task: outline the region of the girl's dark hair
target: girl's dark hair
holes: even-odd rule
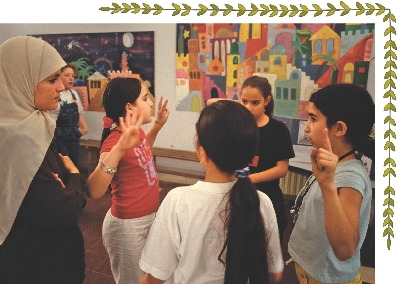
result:
[[[243,89],[246,87],[256,88],[260,90],[265,100],[266,99],[270,96],[270,100],[268,104],[265,108],[265,114],[269,116],[270,117],[272,117],[274,109],[274,101],[272,93],[272,88],[267,79],[262,77],[257,76],[247,77],[246,79],[243,83],[241,89]]]
[[[243,284],[269,283],[268,276],[266,248],[266,237],[263,220],[260,210],[260,201],[255,187],[249,178],[239,178],[229,193],[229,198],[225,210],[219,214],[226,213],[225,221],[226,239],[218,258],[226,267],[224,283]],[[220,100],[204,108],[196,124],[197,138],[198,145],[203,147],[207,155],[221,171],[230,174],[234,174],[236,170],[245,168],[251,162],[257,151],[259,134],[256,122],[252,114],[243,106],[235,102],[227,100]],[[226,250],[225,260],[223,255]]]
[[[103,94],[102,103],[106,113],[106,116],[110,118],[117,124],[119,124],[119,117],[124,117],[126,114],[126,107],[127,103],[133,104],[139,96],[141,92],[141,83],[138,79],[134,78],[124,78],[120,77],[111,80],[107,85],[105,89]],[[107,138],[110,133],[110,128],[104,128],[102,133],[101,144],[102,146],[103,141]]]
[[[375,105],[371,96],[368,91],[359,85],[351,84],[332,84],[318,90],[311,95],[309,101],[313,103],[318,110],[326,117],[329,130],[338,121],[343,121],[347,126],[347,131],[345,136],[347,143],[351,144],[353,149],[374,160],[375,152],[375,143],[371,135],[372,128],[375,122]]]

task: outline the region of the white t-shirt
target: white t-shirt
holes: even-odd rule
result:
[[[68,89],[60,93],[60,97],[61,101],[58,102],[58,106],[56,110],[50,110],[49,113],[51,117],[55,120],[57,120],[60,112],[61,106],[62,103],[63,105],[66,101],[67,104],[74,102],[73,99],[72,95],[70,91],[71,91],[74,93],[76,100],[76,102],[78,106],[78,110],[79,114],[83,113],[84,110],[80,96],[76,91],[72,89]]]
[[[159,279],[166,280],[166,283],[188,283],[192,284],[217,283],[223,283],[225,271],[223,264],[218,260],[218,256],[222,249],[225,237],[224,226],[219,214],[224,210],[229,197],[228,193],[235,182],[223,183],[213,183],[198,181],[195,185],[175,188],[169,192],[159,208],[153,225],[151,229],[139,263],[141,269]],[[270,200],[266,194],[259,192],[261,213],[263,217],[267,239],[267,249],[268,271],[274,273],[281,272],[284,266],[280,244],[278,228],[274,209]]]

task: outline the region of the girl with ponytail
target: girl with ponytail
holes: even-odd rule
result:
[[[248,164],[253,160],[258,144],[258,129],[254,117],[244,106],[228,100],[221,100],[203,109],[196,125],[196,149],[198,157],[205,170],[205,179],[191,186],[178,187],[169,192],[160,207],[148,237],[140,262],[140,267],[148,274],[142,278],[140,283],[183,283],[207,283],[260,284],[280,281],[283,270],[283,262],[275,213],[272,203],[267,195],[258,191],[250,180]]]
[[[274,106],[274,102],[271,85],[267,79],[259,76],[252,76],[245,79],[241,87],[240,100],[236,101],[243,105],[251,112],[255,119],[258,127],[259,135],[259,146],[253,159],[249,165],[250,171],[249,179],[253,182],[258,190],[268,195],[273,205],[276,214],[281,244],[283,243],[284,232],[288,223],[282,190],[280,187],[280,179],[287,175],[289,167],[289,160],[295,157],[290,133],[285,123],[273,117]],[[213,99],[207,100],[207,106],[220,99]]]

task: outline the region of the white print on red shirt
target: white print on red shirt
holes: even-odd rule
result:
[[[134,148],[134,151],[138,159],[138,164],[139,162],[140,167],[144,169],[146,177],[148,182],[148,186],[151,186],[156,182],[157,178],[157,174],[155,168],[151,151],[146,139],[144,139],[142,144],[138,147]]]

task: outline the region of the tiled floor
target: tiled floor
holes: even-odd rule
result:
[[[83,284],[115,284],[110,267],[108,255],[103,246],[101,237],[102,223],[104,217],[110,206],[111,202],[110,195],[106,194],[99,199],[95,200],[89,199],[81,217],[80,218],[80,226],[85,240],[86,256],[86,278]],[[285,268],[281,284],[298,284],[294,269],[294,264],[290,262]],[[289,254],[287,252],[287,243],[291,232],[293,228],[293,223],[289,219],[289,225],[284,234],[284,241],[282,245],[283,256],[285,261],[290,258]],[[169,190],[179,185],[171,182],[162,182],[161,180],[160,185],[161,189],[160,196],[162,200]],[[368,259],[367,254],[363,254],[362,264],[374,268],[374,261]],[[369,241],[365,240],[363,251],[369,252]],[[292,206],[292,201],[288,200],[285,203],[288,210]],[[374,269],[367,269],[372,271],[370,277],[374,279]],[[375,283],[371,281],[362,283]]]
[[[115,283],[110,267],[109,257],[102,243],[102,223],[106,213],[110,207],[111,202],[111,198],[109,194],[105,194],[100,198],[95,200],[89,199],[87,200],[87,204],[83,211],[83,213],[80,218],[80,226],[84,237],[86,254],[85,258],[86,262],[86,276],[84,284],[108,284]]]

